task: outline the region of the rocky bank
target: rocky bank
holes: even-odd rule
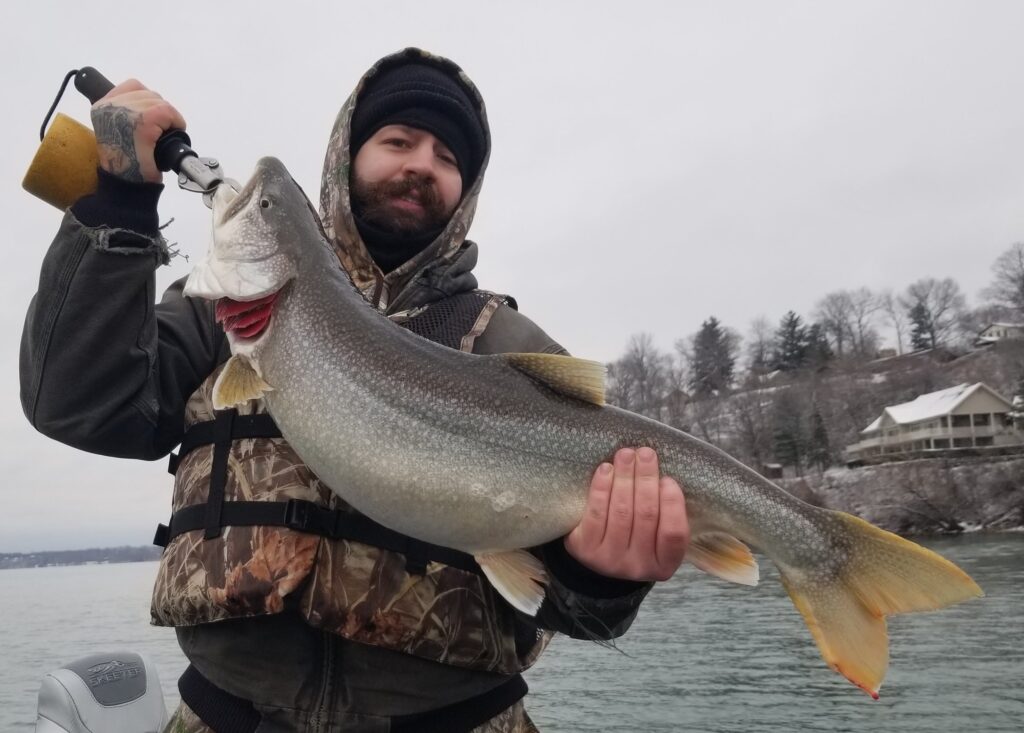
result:
[[[1024,457],[1003,458],[924,459],[853,468],[833,468],[821,473],[808,474],[801,478],[776,480],[782,487],[809,503],[854,514],[890,531],[905,535],[953,533],[971,529],[1006,530],[1024,528]]]

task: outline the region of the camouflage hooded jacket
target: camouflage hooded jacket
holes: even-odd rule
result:
[[[617,636],[626,630],[649,586],[600,578],[572,562],[559,540],[537,550],[553,572],[547,600],[536,620],[520,617],[476,574],[432,562],[423,575],[409,574],[401,555],[358,543],[272,527],[226,527],[218,538],[205,540],[200,529],[179,536],[166,548],[154,590],[153,623],[178,626],[281,612],[287,606],[297,609],[310,624],[357,641],[463,667],[512,674],[532,662],[550,636],[537,627],[589,638]],[[22,346],[22,401],[28,417],[39,430],[66,443],[102,454],[154,458],[169,452],[189,425],[214,419],[210,394],[214,378],[227,357],[226,342],[209,305],[180,297],[180,281],[152,307],[153,269],[167,260],[166,245],[157,232],[143,233],[78,221],[73,206],[44,261],[40,289],[29,310]],[[361,87],[380,68],[411,58],[426,59],[459,78],[485,113],[476,89],[456,65],[412,48],[384,59],[368,72],[337,117],[327,152],[321,192],[321,216],[342,263],[369,300],[399,323],[430,313],[453,298],[475,290],[476,245],[466,240],[482,181],[485,162],[442,234],[425,250],[386,276],[373,263],[355,228],[349,201],[349,123]],[[350,509],[321,483],[282,439],[251,438],[233,441],[228,457],[225,499],[255,501],[309,500],[333,509]],[[562,350],[548,336],[498,297],[489,297],[461,338],[459,348],[477,353]],[[205,503],[212,466],[212,445],[190,451],[177,469],[173,509]],[[260,401],[240,409],[243,414],[265,411]],[[79,390],[61,389],[72,378],[84,386]]]

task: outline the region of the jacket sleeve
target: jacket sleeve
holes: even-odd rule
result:
[[[631,625],[644,598],[653,587],[653,583],[637,582],[606,577],[589,570],[569,555],[561,537],[535,550],[543,560],[550,576],[545,599],[534,621],[541,628],[559,632],[574,638],[592,640],[610,640],[623,635]]]
[[[498,307],[489,320],[485,329],[475,340],[473,346],[473,353],[480,354],[523,353],[540,353],[567,354],[568,352],[531,320],[506,303]]]
[[[111,456],[155,459],[168,453],[182,438],[185,400],[215,367],[224,342],[208,304],[181,297],[181,282],[172,287],[159,305],[155,305],[155,269],[168,261],[167,247],[157,231],[152,236],[109,226],[86,226],[69,211],[43,261],[38,289],[29,306],[22,337],[20,361],[21,399],[26,416],[37,430],[59,441],[87,451]]]
[[[546,598],[535,619],[529,620],[541,628],[566,634],[574,638],[607,640],[620,636],[629,628],[643,599],[654,584],[613,579],[595,573],[578,562],[566,551],[561,537],[533,551],[544,561],[550,575]],[[532,321],[507,305],[501,305],[494,313],[483,332],[474,343],[474,352],[484,354],[513,352],[567,354],[566,350]],[[520,622],[527,623],[527,617],[520,614]]]

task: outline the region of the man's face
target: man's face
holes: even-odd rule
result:
[[[352,198],[364,220],[388,231],[406,234],[419,234],[437,229],[445,225],[461,199],[462,179],[453,154],[439,139],[427,131],[402,125],[388,125],[379,130],[361,146],[353,162]]]

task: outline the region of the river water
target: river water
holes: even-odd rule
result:
[[[825,667],[801,619],[782,590],[773,566],[762,559],[762,584],[755,589],[729,585],[688,568],[652,592],[630,632],[618,642],[618,651],[559,637],[527,678],[531,688],[528,708],[542,731],[713,731],[717,732],[804,731],[994,732],[1024,730],[1024,534],[976,535],[926,542],[966,570],[985,589],[987,597],[936,613],[890,619],[891,663],[880,701],[873,701]],[[0,584],[0,731],[32,731],[38,682],[47,671],[91,652],[128,649],[149,655],[158,665],[169,708],[177,703],[176,679],[186,664],[170,630],[148,626],[148,599],[156,563],[140,563],[1,571]]]

